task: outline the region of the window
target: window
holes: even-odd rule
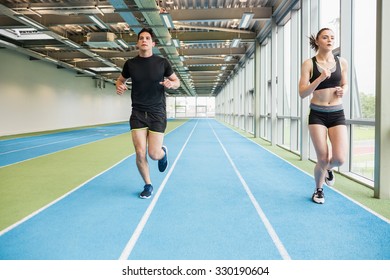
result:
[[[351,153],[352,157],[351,172],[359,175],[374,181],[374,163],[375,141],[375,129],[374,125],[375,115],[375,78],[376,67],[375,63],[376,59],[376,48],[375,44],[376,40],[376,3],[374,0],[369,6],[365,0],[357,0],[353,2],[353,43],[352,50],[353,60],[351,64],[352,74],[352,83],[350,86],[350,91],[352,103],[352,120],[359,120],[360,124],[352,125],[352,142]]]
[[[215,97],[179,97],[167,96],[167,114],[168,118],[181,118],[202,117],[215,117]]]
[[[376,59],[376,49],[375,45],[376,39],[376,8],[375,1],[369,5],[363,0],[356,0],[354,3],[353,53],[354,76],[352,87],[353,94],[357,94],[354,100],[353,118],[358,119],[375,119],[375,75],[376,67],[375,63]]]
[[[340,43],[340,0],[321,0],[320,7],[320,26],[319,30],[326,27],[332,29],[335,35],[335,43],[334,47],[339,49]]]

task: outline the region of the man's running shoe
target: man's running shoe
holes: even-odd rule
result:
[[[165,153],[164,157],[158,161],[158,167],[160,172],[164,172],[167,169],[168,165],[168,150],[166,146],[162,146],[162,148]]]
[[[329,186],[333,186],[335,182],[335,176],[333,170],[327,170],[327,174],[325,176],[325,183]]]
[[[319,188],[313,193],[312,198],[313,202],[320,204],[323,204],[325,201],[323,190],[322,188]]]
[[[153,192],[153,188],[151,184],[148,184],[144,186],[144,190],[140,193],[140,198],[146,199],[150,198]]]

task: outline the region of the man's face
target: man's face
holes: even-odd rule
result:
[[[155,41],[154,43],[151,34],[147,32],[142,32],[139,36],[138,40],[137,45],[138,48],[145,51],[145,50],[149,50],[153,48],[155,45]]]

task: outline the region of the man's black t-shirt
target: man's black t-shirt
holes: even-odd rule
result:
[[[131,96],[133,109],[149,112],[166,112],[166,106],[164,86],[159,84],[160,82],[164,81],[164,77],[168,77],[173,74],[173,70],[168,60],[162,57],[155,55],[146,58],[138,56],[135,57],[126,61],[122,71],[122,76],[126,79],[131,78],[132,82]]]

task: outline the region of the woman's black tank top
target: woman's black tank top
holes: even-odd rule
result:
[[[332,72],[330,77],[327,79],[321,82],[316,89],[316,90],[328,88],[332,88],[338,86],[340,86],[341,78],[341,68],[339,58],[336,56],[334,56],[336,64],[336,68],[334,72]],[[318,68],[317,63],[317,62],[315,55],[312,59],[313,65],[313,73],[311,78],[310,79],[310,83],[314,82],[321,74],[321,73]]]

